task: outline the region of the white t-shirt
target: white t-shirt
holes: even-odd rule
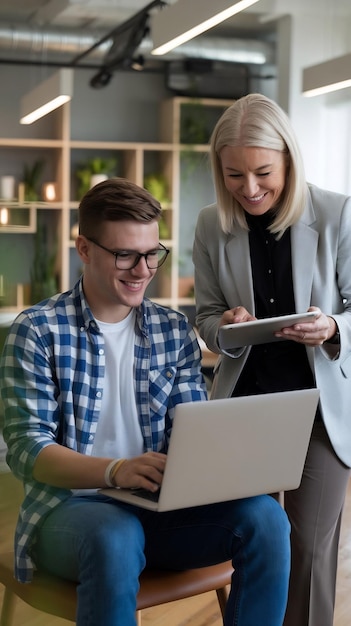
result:
[[[143,454],[143,439],[138,417],[135,394],[134,373],[135,312],[133,308],[128,316],[120,322],[114,323],[107,323],[97,320],[105,341],[105,377],[101,410],[94,441],[92,455],[102,457],[129,458]]]
[[[133,308],[131,312],[123,321],[114,324],[97,321],[104,337],[105,347],[105,377],[102,404],[92,451],[92,456],[119,458],[129,458],[143,454],[143,438],[139,422],[135,397],[134,367],[135,312]],[[96,493],[98,489],[75,489],[71,491],[76,495],[84,496]]]

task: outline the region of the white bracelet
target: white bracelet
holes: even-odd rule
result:
[[[120,459],[114,459],[108,464],[105,470],[104,477],[105,484],[109,487],[115,487],[115,486],[112,482],[110,476],[112,468],[113,468],[118,461]]]

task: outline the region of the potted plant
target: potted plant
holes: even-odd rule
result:
[[[27,201],[37,201],[39,198],[39,190],[38,190],[40,178],[43,170],[44,164],[44,160],[36,160],[34,164],[30,166],[25,163],[23,172],[24,194],[24,199]]]
[[[154,173],[149,175],[145,176],[143,184],[145,189],[151,193],[160,203],[164,207],[170,203],[169,192],[168,188],[169,186],[166,177],[162,174]],[[170,230],[165,217],[164,213],[163,213],[159,222],[159,233],[161,239],[170,239]]]
[[[81,199],[89,189],[99,182],[108,178],[116,174],[117,164],[117,158],[113,157],[107,158],[99,157],[95,157],[90,159],[84,164],[78,167],[76,171],[76,175],[79,181],[78,194],[78,199]]]
[[[47,229],[45,225],[38,220],[37,230],[35,235],[34,256],[30,274],[31,286],[31,302],[36,303],[44,299],[53,295],[57,292],[57,281],[55,272],[56,258],[56,245],[50,254],[47,237]]]

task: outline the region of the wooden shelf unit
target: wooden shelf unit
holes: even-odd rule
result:
[[[70,104],[63,105],[59,113],[55,113],[53,138],[23,139],[0,138],[0,150],[4,157],[9,156],[9,164],[20,163],[24,156],[32,155],[32,161],[42,156],[45,160],[45,180],[55,181],[58,189],[58,199],[53,203],[39,201],[30,204],[37,217],[41,211],[53,211],[55,218],[51,221],[58,241],[58,256],[57,263],[59,278],[59,290],[64,291],[72,287],[81,270],[74,248],[74,242],[71,236],[72,227],[77,218],[78,203],[75,170],[81,161],[94,156],[115,155],[118,159],[118,170],[117,175],[125,177],[143,187],[145,175],[157,172],[163,174],[168,181],[170,201],[163,209],[168,212],[167,223],[170,229],[170,237],[162,242],[171,249],[170,257],[151,284],[150,297],[164,304],[177,308],[192,302],[191,298],[178,297],[179,265],[179,234],[180,220],[184,220],[188,216],[182,214],[180,203],[182,180],[182,160],[187,152],[207,155],[209,135],[216,120],[225,108],[232,104],[229,100],[206,99],[195,100],[190,98],[176,97],[162,102],[160,106],[160,142],[141,143],[133,142],[74,140],[71,136]],[[199,111],[208,115],[206,141],[202,143],[192,143],[192,137],[184,143],[184,113],[191,113],[191,107],[195,107],[196,119],[199,123]],[[22,307],[23,302],[11,302],[9,306],[1,307],[0,312]],[[5,243],[4,237],[12,237],[10,232],[0,225],[0,238]],[[28,228],[17,227],[14,232],[28,236]],[[23,271],[23,276],[15,281],[20,284],[29,282]],[[7,276],[7,267],[0,268],[0,275]],[[196,191],[197,181],[194,177],[193,186]],[[19,164],[15,175],[20,176]],[[6,206],[6,201],[0,201],[2,206]],[[16,203],[8,203],[10,209]],[[8,239],[7,248],[12,248]],[[29,257],[26,262],[28,272]]]

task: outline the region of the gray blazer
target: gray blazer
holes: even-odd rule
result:
[[[307,347],[307,353],[320,395],[321,412],[332,444],[337,455],[347,466],[351,467],[351,197],[331,192],[309,185],[306,206],[302,217],[291,229],[292,270],[296,312],[304,312],[311,306],[316,306],[336,320],[340,334],[340,346],[326,343],[319,347]],[[195,294],[197,310],[196,322],[201,336],[210,350],[220,353],[217,338],[218,325],[224,311],[242,305],[250,312],[255,313],[249,247],[248,232],[238,228],[228,235],[223,233],[219,224],[216,205],[210,205],[200,212],[196,228],[193,255],[195,270]],[[250,350],[248,346],[229,354],[221,354],[215,369],[215,377],[211,398],[230,397]]]

